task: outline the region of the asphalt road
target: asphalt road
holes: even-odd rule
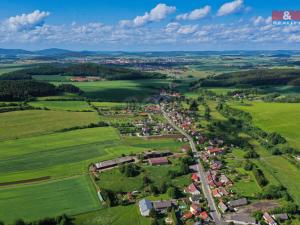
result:
[[[195,144],[191,136],[189,135],[183,130],[176,125],[167,115],[163,110],[163,113],[164,116],[173,127],[186,137],[189,141],[192,150],[194,154],[197,161],[197,165],[199,173],[200,180],[202,185],[202,189],[203,193],[207,200],[210,208],[211,209],[210,214],[216,225],[222,225],[227,224],[222,218],[220,213],[218,212],[217,207],[212,196],[206,177],[206,174],[202,164],[201,164]]]

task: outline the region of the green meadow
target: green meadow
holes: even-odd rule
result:
[[[120,206],[109,208],[98,210],[90,213],[84,214],[79,215],[75,217],[75,224],[80,225],[150,225],[152,221],[148,218],[140,216],[139,208],[137,204],[131,204],[133,205],[124,206]]]
[[[26,221],[31,221],[46,217],[51,217],[61,215],[62,213],[71,214],[71,215],[95,210],[100,208],[100,204],[95,190],[89,177],[86,175],[84,176],[73,177],[61,180],[55,180],[29,186],[26,185],[12,188],[0,188],[0,197],[1,219],[5,222],[10,223],[20,217]]]
[[[259,127],[268,132],[277,132],[284,136],[287,139],[291,146],[300,149],[300,134],[299,136],[300,128],[300,103],[273,103],[255,102],[251,102],[251,106],[238,105],[236,104],[232,106],[250,113],[252,115],[254,124]]]
[[[84,96],[96,99],[100,101],[112,101],[110,102],[119,101],[125,101],[133,98],[141,101],[145,99],[151,95],[159,92],[160,88],[168,86],[169,80],[152,80],[146,79],[148,80],[127,80],[107,81],[85,82],[64,82],[62,83],[66,83],[70,83],[78,87],[85,92]],[[51,82],[57,86],[63,82],[55,82]]]
[[[27,137],[42,134],[51,133],[66,128],[85,125],[100,121],[96,112],[75,112],[59,111],[37,110],[27,110],[25,111],[18,111],[3,113],[0,114],[0,140],[11,139],[15,139],[23,137]]]
[[[84,101],[63,101],[56,100],[52,101],[37,101],[29,102],[28,104],[35,107],[45,107],[52,110],[62,110],[75,111],[79,111],[92,110],[88,103]]]

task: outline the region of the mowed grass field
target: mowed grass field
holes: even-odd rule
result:
[[[92,109],[88,104],[87,102],[83,101],[60,101],[56,100],[58,101],[37,101],[29,102],[28,104],[35,107],[45,107],[52,110],[64,110],[75,111],[79,111],[92,110]]]
[[[63,214],[64,213],[71,215],[86,212],[100,208],[100,205],[98,201],[96,192],[93,187],[90,179],[87,175],[85,176],[74,177],[63,180],[57,180],[29,186],[23,186],[6,189],[0,189],[0,198],[1,220],[7,223],[11,223],[18,218],[22,218],[27,221],[31,221],[46,217],[51,217]]]
[[[85,82],[52,82],[53,84],[58,85],[62,83],[70,83],[78,87],[85,92],[84,96],[102,101],[125,101],[134,98],[141,101],[153,94],[159,93],[160,88],[168,86],[169,82],[168,80],[154,80],[146,79],[144,80],[129,80],[107,81]]]
[[[3,113],[0,114],[0,141],[7,139],[13,139],[48,133],[60,130],[66,128],[85,125],[100,121],[96,112],[77,112],[57,111],[35,110],[27,110],[25,111],[18,111]]]
[[[291,146],[300,149],[300,103],[273,103],[255,102],[251,102],[251,106],[245,106],[234,104],[233,107],[243,110],[250,113],[252,115],[254,124],[259,127],[268,132],[277,132],[284,136],[287,139]]]
[[[152,221],[148,218],[140,216],[139,208],[137,204],[131,204],[133,205],[115,207],[103,209],[89,213],[76,216],[75,219],[75,224],[80,225],[150,225]]]

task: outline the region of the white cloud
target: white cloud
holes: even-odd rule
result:
[[[271,24],[272,22],[272,17],[269,17],[265,18],[261,16],[257,16],[257,17],[252,18],[253,23],[255,26],[262,25]]]
[[[198,25],[183,25],[185,26],[181,26],[178,30],[178,32],[177,30],[178,34],[183,34],[185,35],[195,33],[198,27]]]
[[[10,30],[17,31],[23,30],[34,29],[35,27],[42,26],[44,23],[44,19],[50,15],[50,13],[48,12],[36,10],[34,12],[27,14],[18,15],[13,17],[8,18],[5,23]]]
[[[219,9],[217,13],[217,16],[222,16],[238,12],[240,10],[243,8],[243,0],[235,0],[231,2],[228,2],[222,5]]]
[[[130,27],[131,26],[135,27],[139,27],[151,22],[155,22],[160,21],[164,19],[170,14],[176,11],[176,7],[174,6],[169,6],[165,4],[161,3],[159,4],[149,12],[144,12],[146,13],[142,16],[138,16],[136,17],[132,20],[121,20],[119,23],[120,26]]]
[[[181,14],[176,17],[177,20],[197,20],[205,17],[209,14],[211,10],[211,6],[207,5],[202,8],[196,9],[192,11],[189,13]]]

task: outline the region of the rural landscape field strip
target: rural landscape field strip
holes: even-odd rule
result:
[[[99,208],[99,202],[96,194],[93,188],[89,177],[86,174],[85,176],[73,177],[67,179],[48,182],[44,182],[40,184],[36,184],[29,186],[23,186],[6,189],[0,189],[0,197],[1,219],[12,223],[16,217],[31,221],[43,217],[55,216],[59,215],[63,212],[70,214],[74,214],[83,212],[87,212]]]
[[[18,111],[3,113],[0,114],[0,141],[2,140],[13,139],[51,133],[58,131],[62,129],[77,126],[81,126],[100,121],[99,120],[98,115],[94,112],[74,112],[60,111],[38,110],[27,110],[25,111]]]

